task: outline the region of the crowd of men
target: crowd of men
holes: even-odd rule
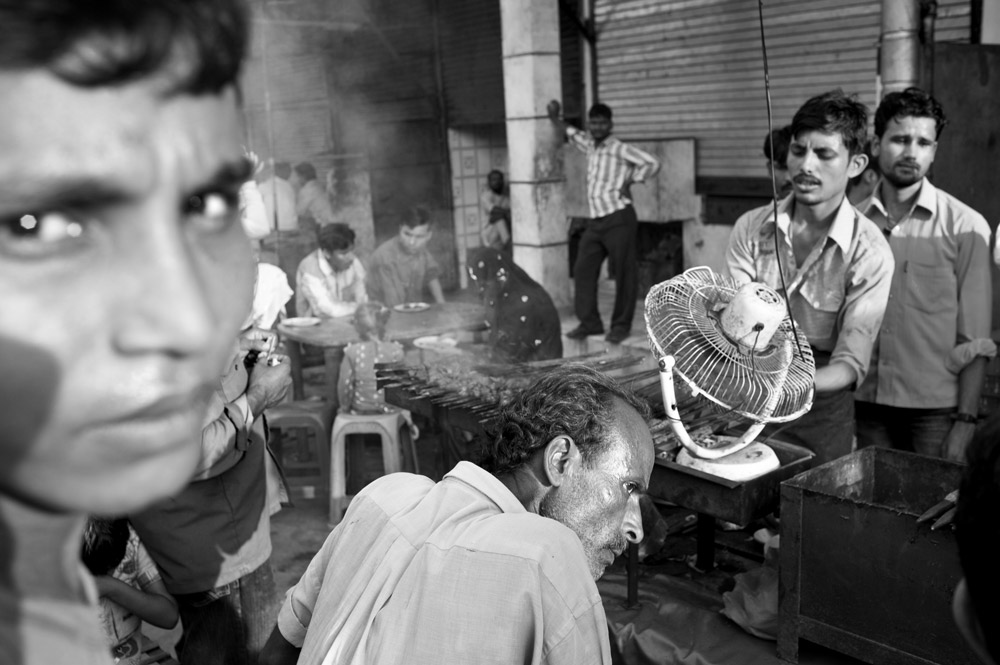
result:
[[[0,447],[0,664],[112,663],[95,606],[99,592],[135,606],[135,614],[153,621],[182,617],[181,662],[224,663],[263,662],[444,662],[609,663],[608,629],[595,581],[624,546],[644,538],[638,500],[649,484],[654,455],[644,403],[600,373],[567,363],[503,406],[482,466],[463,461],[439,482],[406,474],[388,476],[364,488],[273,618],[266,604],[272,589],[266,521],[272,508],[262,412],[288,391],[288,362],[246,323],[254,283],[251,247],[240,224],[239,191],[253,170],[243,154],[236,82],[246,50],[248,15],[240,0],[90,4],[48,0],[0,4],[0,308]],[[734,277],[776,283],[782,273],[793,311],[818,355],[816,421],[854,423],[852,388],[865,390],[862,444],[919,442],[919,450],[970,459],[959,507],[959,542],[966,578],[955,593],[955,618],[986,663],[1000,659],[991,610],[1000,575],[990,554],[999,523],[998,430],[994,423],[972,440],[989,312],[989,230],[981,216],[930,184],[925,177],[945,122],[939,104],[918,89],[887,95],[876,114],[872,155],[879,161],[882,183],[857,209],[844,200],[848,181],[864,172],[866,113],[858,103],[836,92],[808,100],[793,118],[787,164],[793,191],[777,211],[753,210],[737,222],[727,257]],[[127,516],[162,574],[167,599],[153,573],[135,576],[143,598],[82,572],[81,535],[87,516]],[[366,267],[368,275],[400,271],[430,234],[426,218],[417,216]],[[595,253],[610,253],[612,228],[631,228],[627,186],[657,169],[646,160],[644,173],[623,169],[615,205],[591,240]],[[597,165],[602,147],[637,162],[645,159],[609,142],[611,109],[595,108],[591,136],[579,142]],[[349,262],[350,235],[339,231],[319,247],[317,281]],[[109,529],[88,542],[121,542],[124,555],[142,561],[129,531]],[[830,456],[844,452],[839,436],[816,451]],[[389,304],[395,296],[387,288],[376,297]]]

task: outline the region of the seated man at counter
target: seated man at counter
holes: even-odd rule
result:
[[[762,282],[786,297],[795,321],[810,343],[816,360],[815,397],[811,411],[782,429],[782,436],[815,452],[817,465],[852,452],[854,427],[854,388],[862,382],[867,371],[875,339],[886,308],[894,263],[890,246],[877,226],[854,208],[846,198],[848,180],[864,171],[867,113],[863,104],[837,90],[810,99],[795,113],[787,164],[792,183],[792,195],[779,202],[776,221],[772,204],[751,211],[738,218],[727,249],[728,272],[738,283]]]
[[[996,629],[995,601],[1000,595],[1000,571],[996,564],[996,544],[1000,535],[1000,411],[992,415],[967,448],[967,468],[960,489],[955,522],[957,543],[964,577],[954,592],[953,612],[957,625],[975,653],[988,665],[1000,663],[1000,633]]]
[[[288,592],[261,663],[367,662],[372,663],[611,663],[608,625],[595,581],[629,542],[639,543],[643,536],[639,500],[648,485],[654,461],[653,443],[644,419],[648,407],[612,379],[586,366],[569,364],[547,373],[503,407],[487,447],[483,468],[463,460],[438,483],[417,475],[395,474],[378,479],[358,494],[297,585]]]
[[[381,302],[390,307],[405,303],[425,301],[425,288],[437,304],[445,301],[439,278],[441,273],[440,266],[426,247],[432,236],[431,220],[428,211],[421,207],[414,207],[400,227],[399,234],[376,248],[367,261],[367,291],[372,300]]]
[[[315,316],[338,317],[352,315],[358,304],[367,301],[365,282],[366,273],[360,261],[354,254],[355,233],[347,224],[333,223],[320,228],[317,233],[319,247],[300,262],[296,276],[296,315],[301,316]]]

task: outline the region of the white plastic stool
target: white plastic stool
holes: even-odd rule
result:
[[[403,461],[400,456],[404,446],[408,449],[409,457],[406,471],[419,472],[415,446],[410,435],[409,423],[403,412],[380,414],[350,414],[338,413],[334,422],[331,437],[331,473],[329,514],[328,519],[330,524],[338,523],[341,519],[348,502],[346,494],[346,439],[348,434],[378,434],[381,438],[384,473],[389,474],[403,470]]]

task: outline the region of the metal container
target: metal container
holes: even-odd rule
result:
[[[744,481],[733,481],[692,469],[658,457],[655,463],[651,479],[649,492],[652,496],[666,500],[693,511],[716,518],[743,525],[774,511],[777,507],[779,498],[779,486],[781,482],[809,468],[814,455],[810,450],[792,444],[771,440],[766,444],[773,449],[779,459],[780,467],[759,477]]]
[[[951,613],[951,598],[961,576],[955,538],[950,529],[932,531],[929,523],[916,524],[916,518],[958,486],[963,465],[921,455],[880,448],[868,448],[817,467],[781,484],[780,615],[778,654],[781,659],[797,663],[799,637],[870,663],[963,665],[978,662],[956,629]]]

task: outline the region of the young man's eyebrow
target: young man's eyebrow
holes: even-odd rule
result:
[[[116,203],[126,200],[135,193],[137,188],[125,182],[108,181],[104,178],[68,175],[54,179],[33,178],[29,176],[16,178],[14,182],[9,182],[0,188],[0,198],[4,203],[3,208],[34,209],[51,209],[73,207],[91,207]]]
[[[253,175],[254,168],[252,162],[246,157],[223,164],[201,184],[196,188],[200,191],[215,189],[227,189],[240,186]]]

